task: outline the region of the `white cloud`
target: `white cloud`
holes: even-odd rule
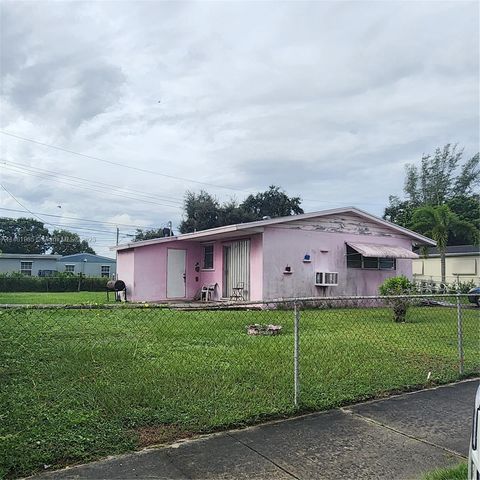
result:
[[[401,193],[403,164],[418,160],[422,154],[448,142],[459,142],[470,156],[479,149],[478,2],[333,2],[84,2],[44,3],[2,2],[2,43],[0,124],[4,130],[97,157],[171,175],[232,187],[228,189],[204,187],[223,199],[262,189],[273,183],[281,184],[289,193],[303,196],[306,210],[352,203],[380,215],[389,195]],[[54,214],[58,203],[70,216],[137,225],[161,225],[170,219],[179,224],[183,191],[200,185],[117,167],[0,135],[0,156],[9,161],[137,191],[120,197],[110,195],[113,188],[92,183],[87,191],[74,182],[59,183],[2,167],[0,178],[31,210]],[[104,245],[114,242],[114,226],[105,223],[98,235],[99,252],[106,253]],[[0,203],[10,208],[16,203],[3,192]]]

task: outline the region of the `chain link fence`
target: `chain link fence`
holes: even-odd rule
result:
[[[480,364],[480,317],[478,311],[465,295],[445,296],[426,296],[375,298],[359,298],[304,301],[300,303],[298,344],[299,354],[299,380],[297,397],[299,406],[310,409],[323,408],[350,402],[393,390],[402,389],[452,381],[464,376],[478,373]],[[398,309],[405,311],[404,321],[398,321]]]
[[[466,295],[401,297],[351,297],[303,299],[275,302],[209,306],[195,304],[179,306],[117,305],[0,307],[0,474],[27,474],[45,465],[60,465],[67,461],[81,461],[179,437],[194,432],[204,432],[304,410],[325,409],[399,390],[447,382],[478,373],[480,360],[480,327],[479,308],[469,303]],[[400,303],[406,308],[405,322],[396,322],[394,312]]]

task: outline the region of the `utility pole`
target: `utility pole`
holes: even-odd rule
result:
[[[116,245],[120,244],[119,243],[119,229],[120,228],[116,227]]]

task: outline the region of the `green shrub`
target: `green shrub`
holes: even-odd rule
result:
[[[26,276],[17,272],[7,274],[0,274],[0,292],[70,292],[79,290],[82,291],[105,291],[106,285],[108,278],[102,277],[81,277],[66,273],[59,273],[49,277]]]
[[[379,288],[379,291],[382,296],[397,296],[410,295],[415,292],[415,286],[407,277],[403,276],[392,277],[385,280]],[[394,322],[405,322],[407,310],[412,301],[410,298],[385,298],[386,303],[392,306],[393,311]]]
[[[432,281],[424,280],[422,281],[418,281],[415,285],[414,291],[419,294],[426,293],[453,294],[458,294],[456,293],[464,294],[468,293],[471,289],[477,286],[473,280],[465,281],[455,281],[451,283],[439,283]]]
[[[451,285],[455,286],[457,294],[458,293],[465,294],[469,292],[471,289],[476,287],[477,286],[473,280],[463,282],[459,281]]]

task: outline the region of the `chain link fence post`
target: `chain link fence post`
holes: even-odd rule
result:
[[[294,302],[294,404],[295,408],[299,407],[300,394],[299,373],[299,331],[300,315],[300,311],[297,302]]]
[[[458,347],[459,367],[459,371],[460,375],[464,375],[464,362],[463,339],[463,332],[462,311],[461,298],[459,293],[457,293],[457,337]]]

